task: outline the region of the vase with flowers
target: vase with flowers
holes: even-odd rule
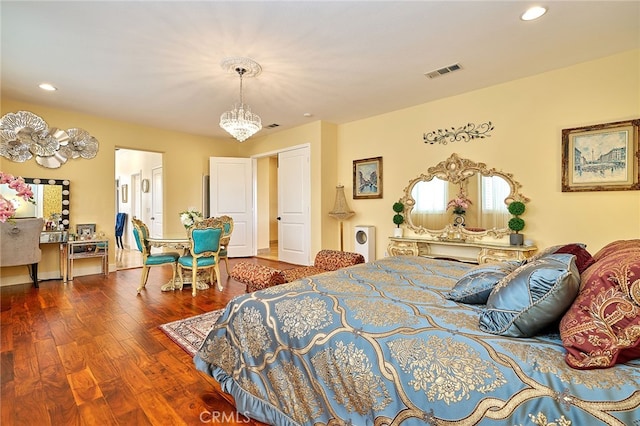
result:
[[[194,207],[189,207],[187,210],[180,212],[180,218],[181,222],[186,229],[188,229],[196,223],[203,220],[203,214]]]
[[[17,196],[31,203],[35,203],[33,196],[33,192],[30,185],[26,184],[22,177],[16,177],[7,173],[0,172],[0,184],[7,184],[9,188],[16,192]],[[0,195],[0,222],[5,222],[12,219],[16,211],[15,201],[10,200],[1,194]]]
[[[464,216],[467,210],[472,204],[471,200],[467,196],[462,188],[459,193],[456,197],[449,201],[447,205],[447,209],[452,209],[454,216],[454,224],[457,225],[465,226],[465,220]]]

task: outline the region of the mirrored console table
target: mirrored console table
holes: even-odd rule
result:
[[[108,239],[97,239],[68,241],[68,231],[43,231],[40,235],[40,244],[59,244],[60,276],[64,283],[74,278],[73,269],[75,260],[85,258],[101,258],[101,271],[105,276],[108,275]]]
[[[534,246],[515,246],[494,244],[479,242],[472,242],[449,240],[429,240],[421,238],[401,237],[390,237],[390,242],[387,249],[389,256],[404,255],[424,256],[426,257],[455,259],[464,262],[480,264],[510,260],[523,260],[532,256],[538,248]]]
[[[67,247],[67,268],[66,275],[62,278],[66,282],[74,279],[73,269],[75,260],[87,258],[101,258],[102,275],[108,276],[108,239],[93,239],[91,240],[85,240],[69,241],[66,243]]]
[[[47,244],[58,244],[59,250],[59,262],[60,278],[64,281],[66,281],[67,271],[67,251],[68,231],[43,231],[40,235],[40,245]]]

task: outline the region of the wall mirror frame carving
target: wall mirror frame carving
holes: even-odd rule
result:
[[[510,190],[504,201],[506,206],[513,201],[529,202],[530,200],[520,192],[521,184],[513,178],[512,174],[492,168],[488,168],[485,163],[475,162],[471,160],[462,158],[453,153],[450,157],[434,166],[428,168],[427,173],[418,176],[410,181],[403,191],[404,195],[400,200],[405,206],[405,221],[407,229],[416,234],[442,240],[455,240],[472,241],[481,240],[485,237],[503,238],[511,233],[508,227],[501,228],[481,229],[474,228],[470,230],[465,227],[455,225],[451,222],[441,229],[429,229],[421,225],[414,223],[411,213],[416,203],[412,195],[413,188],[420,182],[427,182],[437,178],[456,184],[461,185],[476,174],[480,176],[499,176],[508,183]],[[447,210],[443,215],[452,215]]]

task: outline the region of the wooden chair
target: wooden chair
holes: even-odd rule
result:
[[[234,225],[233,218],[226,215],[218,217],[222,222],[224,227],[224,233],[221,239],[220,243],[221,247],[219,255],[220,260],[224,261],[227,273],[229,275],[228,256],[228,247],[233,229]]]
[[[172,279],[175,283],[177,262],[180,255],[176,252],[166,252],[154,254],[150,252],[151,247],[147,239],[149,236],[149,231],[147,225],[138,219],[132,217],[133,232],[137,247],[143,256],[143,268],[140,285],[137,290],[137,294],[145,287],[148,278],[150,267],[171,264],[173,271],[173,275]]]
[[[195,296],[197,291],[197,271],[209,269],[209,281],[212,285],[214,281],[214,272],[217,285],[219,290],[222,291],[222,286],[220,278],[219,263],[219,255],[221,247],[221,240],[224,233],[224,223],[218,218],[208,218],[196,223],[188,229],[188,233],[190,244],[189,253],[179,257],[178,262],[178,270],[181,286],[184,281],[183,276],[183,269],[190,269],[192,272],[192,295]]]

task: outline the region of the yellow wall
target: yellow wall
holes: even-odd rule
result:
[[[179,212],[189,206],[201,206],[201,176],[208,173],[208,160],[210,156],[238,156],[238,144],[231,141],[214,139],[120,122],[70,111],[58,110],[39,105],[34,105],[3,98],[1,108],[3,114],[24,110],[29,111],[43,118],[49,126],[65,129],[78,127],[86,130],[99,141],[99,151],[94,159],[72,159],[58,169],[41,168],[33,159],[23,163],[16,163],[0,157],[0,171],[20,176],[71,180],[70,212],[71,230],[79,223],[97,223],[97,231],[104,231],[111,240],[111,247],[116,247],[114,238],[115,220],[115,147],[153,151],[165,154],[163,167],[165,192],[164,205],[165,218],[177,217]],[[47,244],[43,249],[43,260],[39,267],[39,274],[42,279],[53,278],[58,274],[57,248]],[[2,284],[29,281],[25,267],[2,268]],[[165,231],[168,235],[180,232],[182,226],[178,220],[166,220]],[[111,270],[115,262],[115,249],[110,252]],[[99,272],[99,262],[94,262],[94,269]],[[77,266],[90,265],[90,259]]]
[[[201,176],[208,173],[209,156],[254,156],[308,143],[311,151],[311,195],[312,256],[322,248],[338,248],[338,222],[326,215],[333,207],[336,184],[342,183],[355,216],[345,223],[345,250],[353,249],[353,226],[361,224],[377,226],[377,258],[382,257],[393,228],[391,206],[401,195],[408,181],[453,153],[511,173],[523,185],[522,192],[532,199],[523,218],[528,222],[523,233],[542,247],[558,243],[578,241],[587,243],[593,253],[611,240],[626,238],[640,238],[640,191],[561,193],[561,129],[636,118],[640,117],[640,49],[476,91],[341,125],[317,121],[292,129],[269,134],[267,130],[243,144],[130,124],[78,113],[2,99],[2,114],[26,109],[42,117],[52,127],[85,129],[99,140],[100,147],[97,157],[91,160],[72,160],[58,169],[44,169],[33,161],[15,163],[0,157],[0,170],[17,175],[71,180],[71,227],[78,223],[96,223],[112,240],[115,218],[114,180],[115,147],[164,152],[165,217],[175,217],[187,206],[201,206]],[[383,199],[352,200],[352,160],[383,156]],[[423,132],[492,120],[495,127],[490,138],[444,145],[423,144]],[[57,268],[56,257],[47,255],[47,262],[40,265],[41,277],[52,277]],[[25,277],[24,271],[13,268],[2,268],[2,284],[19,275]],[[181,224],[177,221],[165,221],[166,234],[181,232]],[[109,263],[114,263],[113,252]]]
[[[425,104],[346,124],[339,127],[338,180],[344,182],[347,195],[351,191],[352,160],[383,156],[384,199],[351,200],[356,216],[349,221],[350,236],[356,224],[375,224],[377,228],[377,257],[383,256],[388,241],[386,237],[392,234],[392,203],[402,196],[402,191],[410,180],[453,153],[510,173],[523,185],[521,191],[531,199],[523,218],[526,222],[525,237],[534,240],[538,247],[570,242],[585,242],[592,254],[610,241],[617,239],[640,238],[640,191],[621,191],[561,193],[561,129],[640,118],[640,51],[636,50]],[[422,142],[422,133],[444,128],[458,127],[470,123],[481,123],[491,121],[496,128],[487,139],[431,145]],[[353,239],[349,238],[348,248],[353,249]]]

